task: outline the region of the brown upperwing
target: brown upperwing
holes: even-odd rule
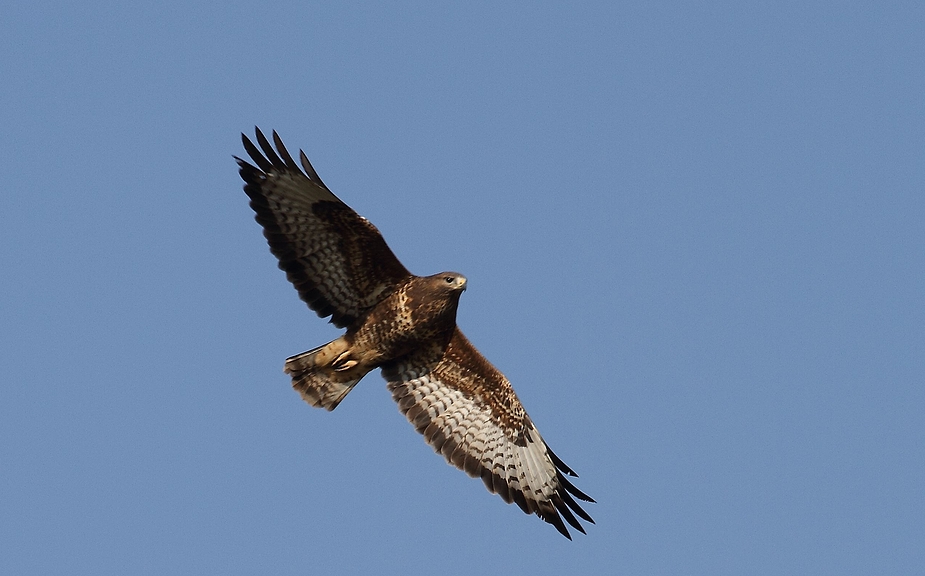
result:
[[[376,227],[340,200],[325,185],[300,149],[301,168],[295,163],[276,132],[272,133],[276,151],[258,128],[256,137],[260,150],[242,133],[243,144],[254,165],[236,157],[255,218],[261,225],[272,252],[303,300],[321,317],[331,316],[331,323],[339,327],[349,326],[411,275],[390,249]]]

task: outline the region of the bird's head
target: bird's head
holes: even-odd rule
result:
[[[460,293],[466,289],[467,285],[467,278],[461,274],[453,272],[444,272],[433,276],[431,278],[434,284],[442,290],[450,292],[458,292]]]

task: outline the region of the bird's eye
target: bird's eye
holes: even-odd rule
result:
[[[454,278],[453,277],[447,276],[445,279],[446,283],[451,284],[454,282]]]

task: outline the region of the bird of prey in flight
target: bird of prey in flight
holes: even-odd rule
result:
[[[310,405],[332,411],[369,371],[379,368],[400,410],[437,453],[472,477],[480,477],[490,492],[555,526],[561,534],[571,539],[566,523],[584,534],[576,515],[587,522],[594,522],[575,500],[595,502],[566,479],[577,475],[553,453],[522,406],[508,379],[477,351],[456,325],[457,306],[468,281],[461,273],[446,272],[424,277],[411,274],[392,252],[375,226],[334,195],[323,183],[302,151],[297,164],[274,130],[273,145],[258,128],[255,144],[242,133],[243,143],[251,162],[236,157],[247,195],[270,248],[303,301],[321,317],[346,330],[342,336],[322,346],[288,358],[284,364],[295,388]]]

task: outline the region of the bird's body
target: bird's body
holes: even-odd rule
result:
[[[258,129],[257,139],[260,149],[242,134],[244,145],[254,164],[237,158],[247,194],[274,255],[304,301],[322,317],[331,316],[331,322],[347,331],[332,342],[287,359],[284,367],[295,388],[309,404],[332,411],[367,373],[379,367],[400,410],[438,453],[473,477],[480,477],[490,491],[553,524],[565,536],[571,538],[562,520],[584,533],[574,514],[593,524],[593,520],[572,498],[593,502],[562,475],[576,475],[547,447],[512,389],[509,381],[472,346],[455,324],[458,302],[467,282],[463,275],[451,271],[424,277],[411,275],[393,254],[376,228],[329,192],[302,152],[298,166],[274,131],[275,149]]]
[[[462,275],[448,272],[429,277],[411,277],[373,307],[367,314],[354,322],[343,336],[323,346],[287,359],[284,370],[293,378],[293,387],[313,406],[333,410],[359,380],[370,371],[402,357],[427,344],[436,343],[439,348],[446,349],[456,325],[456,313],[460,294],[465,288],[466,280]]]

